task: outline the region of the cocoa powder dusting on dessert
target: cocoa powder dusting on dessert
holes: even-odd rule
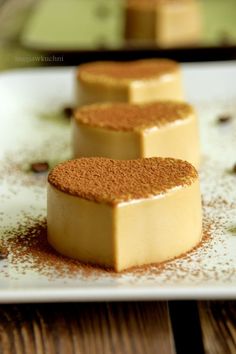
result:
[[[185,161],[169,158],[147,158],[132,160],[114,160],[106,158],[97,157],[95,158],[82,158],[68,161],[57,166],[50,172],[48,179],[49,183],[60,191],[92,201],[113,204],[160,195],[174,188],[192,184],[197,178],[198,174],[195,168],[189,163]]]
[[[118,62],[110,61],[86,63],[79,66],[78,74],[78,78],[82,80],[85,79],[97,79],[98,81],[102,80],[110,79],[118,81],[124,80],[138,80],[153,79],[158,78],[162,75],[175,73],[174,72],[179,68],[179,64],[177,62],[167,59],[148,59],[144,60],[140,60],[128,62]]]
[[[110,104],[96,104],[80,108],[75,111],[74,116],[76,121],[83,124],[95,127],[113,130],[134,131],[138,131],[149,128],[158,127],[173,123],[180,120],[187,120],[194,111],[190,104],[170,101],[160,101],[158,102],[138,105],[136,104],[116,103]]]

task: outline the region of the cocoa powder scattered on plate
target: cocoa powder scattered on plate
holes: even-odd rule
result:
[[[116,277],[129,274],[129,275],[155,277],[161,274],[165,271],[172,271],[177,272],[181,271],[186,272],[186,270],[181,268],[181,258],[191,263],[191,257],[195,255],[195,251],[206,251],[210,246],[209,242],[212,237],[211,228],[211,224],[205,222],[202,241],[192,250],[170,261],[157,264],[152,264],[139,267],[135,267],[124,271],[120,273],[116,273],[111,269],[83,263],[73,259],[65,257],[56,252],[49,244],[47,240],[47,226],[46,219],[41,217],[37,219],[25,216],[25,218],[16,228],[10,229],[5,232],[4,239],[2,243],[2,250],[9,255],[9,262],[15,269],[21,273],[25,273],[29,269],[34,270],[46,276],[50,279],[61,278],[72,278],[78,276],[84,278],[93,277],[97,278],[103,276]]]

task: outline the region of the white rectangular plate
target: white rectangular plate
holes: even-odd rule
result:
[[[80,270],[70,278],[68,271],[63,275],[56,276],[53,269],[47,269],[49,273],[33,269],[28,258],[29,264],[14,266],[11,253],[7,260],[0,261],[0,302],[67,301],[170,299],[236,298],[236,175],[229,172],[236,161],[236,62],[231,62],[219,63],[183,64],[184,82],[188,100],[196,106],[199,114],[202,149],[201,183],[203,198],[205,223],[211,226],[211,238],[189,255],[169,263],[162,268],[152,267],[142,272],[129,272],[117,275],[94,270],[87,273]],[[0,233],[2,238],[6,238],[6,230],[11,233],[11,229],[31,216],[35,218],[46,216],[46,190],[44,181],[47,176],[35,176],[26,171],[30,163],[36,160],[60,161],[70,156],[70,125],[58,114],[63,106],[73,104],[74,80],[74,68],[42,68],[5,72],[0,75],[0,192],[1,199],[0,208]],[[232,116],[232,121],[222,124],[217,124],[217,117],[221,114],[228,114]]]

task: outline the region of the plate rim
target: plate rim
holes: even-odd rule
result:
[[[57,286],[48,288],[43,286],[38,288],[10,288],[10,283],[9,289],[0,289],[0,303],[11,303],[50,302],[71,302],[110,301],[123,301],[180,300],[190,300],[236,299],[236,285],[209,285],[201,286],[195,285],[183,286],[179,285],[175,286],[161,286],[163,285],[149,286],[147,283],[146,287],[138,285],[130,285],[115,284],[111,286],[98,286],[79,288],[74,288],[65,285],[65,288]],[[73,71],[75,67],[72,66],[68,67],[32,67],[12,69],[0,72],[0,79],[18,74],[22,75],[26,73],[29,75],[42,73],[42,71],[49,73],[54,71],[54,74],[60,72],[64,75]],[[224,68],[228,67],[236,69],[236,60],[232,60],[227,62],[221,61],[212,63],[208,62],[196,63],[183,63],[183,68],[189,68],[204,67],[209,70],[219,67]]]

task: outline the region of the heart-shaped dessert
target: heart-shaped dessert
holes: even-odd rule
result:
[[[74,157],[85,157],[94,156],[107,157],[115,159],[131,159],[147,157],[172,157],[182,159],[191,163],[197,168],[199,167],[200,155],[198,124],[197,118],[193,107],[186,103],[171,101],[160,101],[153,103],[141,104],[115,103],[89,105],[78,109],[74,112],[73,127],[73,145]]]
[[[161,99],[166,99],[183,100],[183,93],[181,73],[179,63],[168,59],[148,59],[128,62],[114,62],[110,61],[102,62],[93,62],[80,65],[77,72],[77,98],[80,105],[103,102],[117,102],[142,103],[154,101]]]
[[[125,0],[125,36],[128,41],[139,46],[148,45],[157,45],[160,47],[165,48],[169,47],[171,48],[192,46],[200,43],[202,35],[202,16],[200,2],[196,0]]]
[[[201,240],[202,228],[201,197],[197,172],[193,166],[185,161],[169,158],[146,158],[134,160],[114,160],[106,158],[82,158],[61,163],[50,172],[48,179],[48,241],[56,250],[64,255],[83,261],[110,267],[117,271],[136,266],[153,263],[162,262],[182,254],[194,247]]]

